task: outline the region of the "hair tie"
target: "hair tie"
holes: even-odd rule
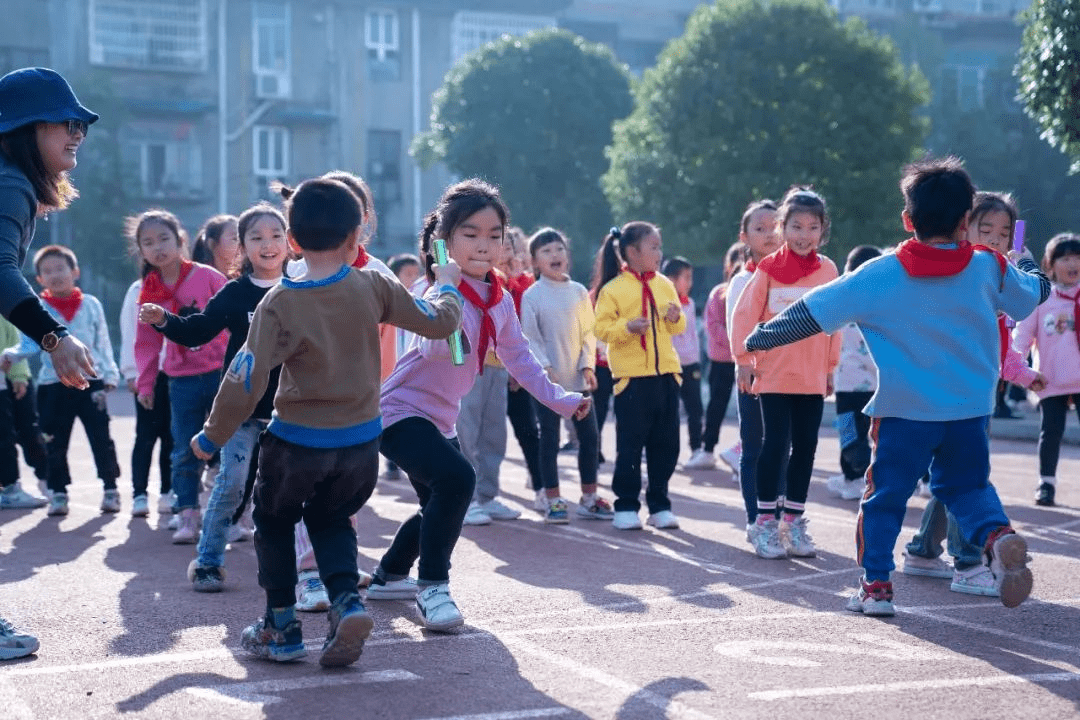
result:
[[[612,226],[609,231],[609,234],[615,239],[619,239],[621,236],[621,231],[617,226]]]

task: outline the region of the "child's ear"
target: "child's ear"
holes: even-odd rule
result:
[[[289,248],[298,256],[303,256],[303,249],[298,245],[296,241],[293,233],[291,230],[287,230],[286,235]]]
[[[76,282],[80,279],[81,274],[79,266],[73,269],[73,281]]]
[[[915,230],[910,214],[906,211],[902,211],[902,221],[905,232],[914,232]]]

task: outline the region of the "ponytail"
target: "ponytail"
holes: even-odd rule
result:
[[[594,301],[603,287],[620,273],[625,260],[624,251],[627,247],[635,246],[650,234],[658,232],[658,227],[646,221],[631,221],[619,228],[613,226],[605,237],[596,259],[590,293]]]
[[[435,261],[433,249],[433,237],[438,226],[439,217],[436,211],[431,211],[425,218],[424,223],[419,240],[419,252],[423,269],[429,283],[433,283],[435,279],[433,268]]]

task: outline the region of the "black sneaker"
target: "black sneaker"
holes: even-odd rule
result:
[[[249,653],[259,658],[279,662],[286,662],[296,660],[306,656],[306,651],[302,637],[302,626],[299,620],[292,620],[282,629],[275,628],[268,618],[264,617],[242,631],[241,645]]]
[[[203,567],[198,565],[195,559],[189,567],[188,578],[192,583],[194,592],[213,593],[222,591],[224,587],[225,575],[223,568],[219,567]]]
[[[1041,483],[1037,491],[1035,502],[1036,505],[1050,507],[1055,506],[1055,486],[1048,483]]]
[[[328,667],[347,666],[357,661],[362,653],[364,643],[371,633],[373,626],[373,620],[364,607],[357,594],[349,593],[339,597],[329,610],[330,629],[319,661],[321,665]]]

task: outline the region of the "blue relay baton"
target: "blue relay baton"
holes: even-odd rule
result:
[[[464,355],[460,329],[455,331],[448,339],[451,358],[453,365],[459,366],[464,364]],[[448,256],[446,247],[446,243],[444,239],[435,239],[433,245],[433,249],[436,262],[440,265],[445,265],[448,261]]]

